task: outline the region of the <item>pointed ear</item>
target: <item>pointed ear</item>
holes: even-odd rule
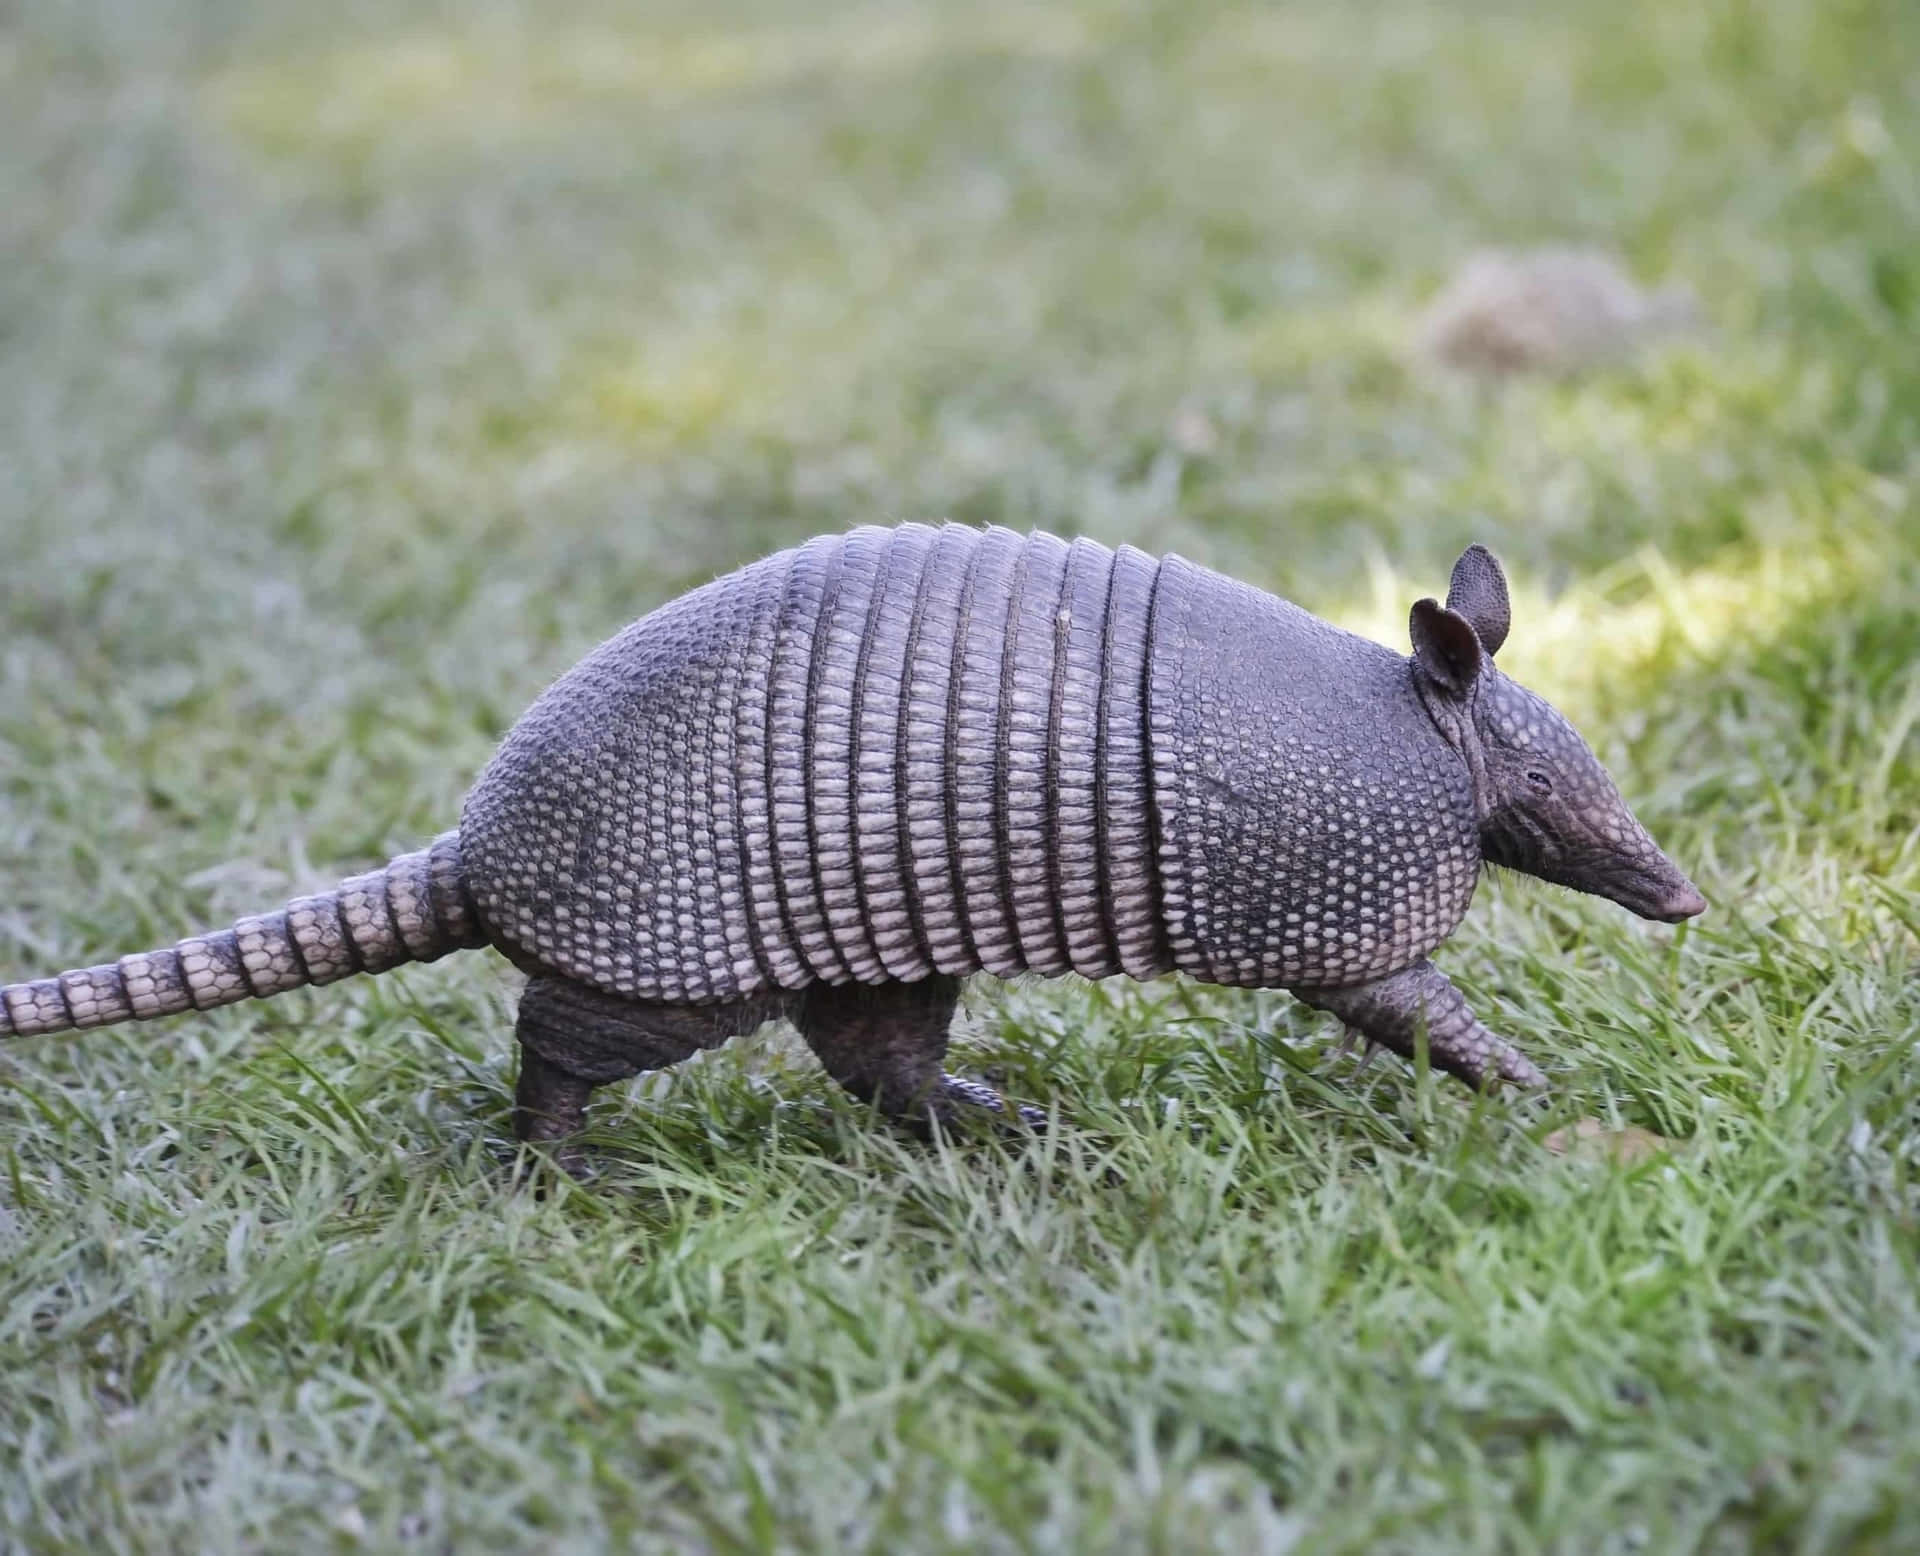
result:
[[[1506,581],[1499,563],[1485,547],[1475,543],[1462,553],[1452,571],[1446,603],[1447,609],[1464,617],[1473,626],[1483,648],[1489,656],[1496,655],[1508,635],[1510,624],[1510,605]]]
[[[1425,597],[1414,604],[1409,622],[1415,663],[1442,691],[1455,698],[1465,699],[1482,669],[1482,646],[1469,619]]]

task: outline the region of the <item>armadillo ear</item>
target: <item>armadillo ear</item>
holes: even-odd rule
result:
[[[1425,597],[1414,604],[1409,622],[1415,662],[1423,673],[1444,692],[1453,697],[1465,699],[1482,669],[1482,645],[1471,622],[1464,616]]]
[[[1495,656],[1506,639],[1510,625],[1510,604],[1506,581],[1499,563],[1485,547],[1475,543],[1464,551],[1452,570],[1446,604],[1447,609],[1461,615],[1472,624],[1487,655]]]

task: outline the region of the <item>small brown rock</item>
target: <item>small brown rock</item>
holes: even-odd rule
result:
[[[1696,295],[1682,282],[1643,292],[1616,257],[1590,248],[1548,247],[1522,251],[1489,249],[1473,253],[1427,308],[1416,329],[1416,348],[1422,356],[1456,370],[1494,377],[1527,372],[1565,373],[1626,356],[1651,339],[1684,331],[1699,322]]]
[[[1624,1165],[1632,1165],[1672,1150],[1676,1142],[1654,1132],[1633,1126],[1614,1128],[1593,1117],[1584,1117],[1569,1127],[1551,1131],[1542,1142],[1547,1149],[1555,1154],[1608,1159]]]
[[[1219,438],[1214,424],[1205,412],[1193,407],[1184,407],[1175,414],[1169,430],[1172,443],[1178,452],[1189,457],[1202,457],[1213,454],[1218,448]]]

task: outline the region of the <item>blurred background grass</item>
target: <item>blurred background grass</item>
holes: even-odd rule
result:
[[[0,1054],[0,1530],[31,1550],[633,1542],[713,1548],[1904,1549],[1920,1541],[1917,1268],[1920,535],[1911,500],[1920,389],[1920,11],[1896,0],[1419,4],[344,4],[71,0],[0,7],[0,967],[20,977],[175,938],[431,836],[518,710],[587,646],[686,585],[777,545],[852,522],[954,516],[1182,550],[1399,645],[1407,607],[1473,538],[1494,544],[1516,578],[1511,668],[1572,711],[1717,910],[1679,939],[1536,887],[1492,886],[1448,960],[1486,1013],[1557,1071],[1556,1106],[1687,1140],[1683,1164],[1597,1173],[1541,1154],[1531,1122],[1386,1073],[1355,1092],[1313,1073],[1324,1031],[1277,1000],[1170,989],[980,991],[971,1056],[1081,1125],[1031,1170],[897,1149],[774,1038],[612,1100],[602,1132],[633,1160],[596,1196],[529,1203],[501,1180],[510,979],[480,958],[230,1013]],[[1474,247],[1590,242],[1697,288],[1708,328],[1642,360],[1575,377],[1484,387],[1434,377],[1405,350],[1421,305]]]

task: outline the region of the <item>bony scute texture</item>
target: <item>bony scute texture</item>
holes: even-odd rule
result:
[[[1330,626],[1287,602],[1172,557],[1164,565],[1154,638],[1152,746],[1165,920],[1175,966],[1210,981],[1258,986],[1347,985],[1407,965],[1442,942],[1466,912],[1480,865],[1469,772],[1428,716],[1398,654]]]
[[[1653,919],[1690,917],[1705,903],[1641,827],[1572,725],[1494,666],[1511,621],[1504,576],[1489,553],[1472,547],[1455,568],[1446,599],[1413,605],[1410,657],[1335,628],[1291,603],[1183,560],[1036,533],[906,525],[822,537],[734,572],[663,606],[594,650],[543,694],[513,728],[467,798],[459,828],[424,850],[219,932],[0,991],[4,1030],[17,1036],[209,1008],[492,943],[532,976],[521,1005],[516,1129],[542,1142],[572,1134],[594,1084],[676,1061],[777,1015],[793,1018],[831,1073],[857,1095],[922,1126],[969,1109],[1032,1118],[941,1068],[959,978],[974,972],[1154,976],[1176,970],[1217,983],[1288,989],[1379,1043],[1479,1083],[1543,1084],[1539,1070],[1478,1020],[1429,957],[1466,913],[1483,858],[1607,896]]]
[[[474,789],[462,817],[462,849],[476,898],[494,929],[543,966],[614,993],[660,1000],[735,999],[773,988],[981,971],[1153,975],[1169,967],[1157,916],[1144,712],[1154,564],[1137,554],[1039,535],[911,526],[824,538],[716,581],[640,622],[593,653],[536,702]]]

